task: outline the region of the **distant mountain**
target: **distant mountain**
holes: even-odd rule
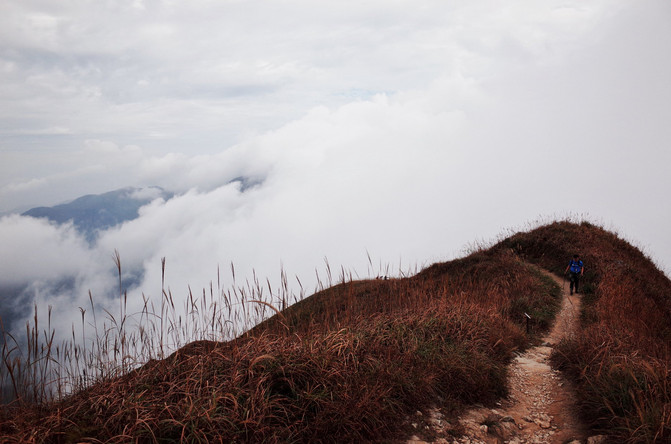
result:
[[[138,217],[139,208],[158,198],[169,199],[173,197],[173,193],[168,192],[159,187],[150,187],[142,188],[129,187],[97,195],[86,195],[76,199],[71,202],[51,207],[35,207],[21,214],[23,215],[38,218],[46,218],[53,222],[61,224],[71,221],[79,232],[85,235],[89,243],[94,241],[98,231],[107,229]]]

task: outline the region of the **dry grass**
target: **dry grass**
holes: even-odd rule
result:
[[[574,340],[562,342],[554,356],[554,362],[566,371],[579,385],[578,392],[584,415],[598,432],[609,434],[615,441],[627,443],[671,442],[671,281],[639,250],[613,233],[588,223],[576,224],[563,222],[550,224],[528,233],[520,233],[501,242],[495,249],[512,249],[527,260],[535,262],[544,267],[559,271],[565,264],[555,262],[558,257],[566,258],[577,252],[582,256],[588,270],[585,275],[583,300],[582,329]]]
[[[152,442],[370,442],[389,436],[398,430],[399,419],[432,400],[449,400],[457,406],[461,403],[491,401],[504,394],[505,361],[497,359],[509,344],[497,343],[492,351],[491,337],[515,332],[521,342],[521,334],[496,314],[466,304],[455,309],[436,303],[423,312],[405,311],[392,316],[382,314],[360,319],[349,327],[305,337],[294,335],[265,335],[224,343],[205,342],[194,344],[163,361],[154,361],[125,376],[103,384],[97,384],[63,401],[49,406],[49,413],[34,411],[32,418],[15,417],[13,422],[3,424],[18,442],[77,442],[91,438],[107,442],[123,442],[132,438]]]
[[[522,311],[539,314],[537,329],[542,330],[556,308],[558,291],[546,278],[511,254],[479,252],[461,261],[436,265],[411,278],[361,281],[343,281],[291,305],[285,276],[282,287],[274,292],[257,280],[224,292],[218,283],[197,298],[190,293],[185,310],[191,316],[182,319],[170,291],[163,290],[159,304],[145,298],[143,311],[135,317],[127,312],[125,292],[119,290],[119,313],[105,312],[101,322],[92,297],[88,311],[82,309],[81,337],[73,331],[71,339],[55,345],[53,326],[41,327],[37,313],[32,326],[27,329],[27,348],[6,332],[1,379],[13,389],[14,401],[3,408],[0,425],[3,442],[183,442],[252,442],[379,441],[396,435],[404,426],[402,418],[438,402],[457,411],[463,404],[491,402],[505,394],[506,367],[514,351],[527,346],[533,338],[524,334]],[[116,256],[120,275],[122,261]]]
[[[285,275],[280,289],[273,290],[256,279],[224,291],[218,282],[197,297],[190,293],[185,310],[189,317],[181,317],[169,290],[163,290],[159,303],[146,298],[141,314],[127,314],[124,291],[119,291],[119,313],[96,314],[93,299],[87,312],[82,310],[82,333],[61,344],[54,344],[53,326],[39,324],[37,314],[24,342],[6,334],[1,381],[12,389],[15,400],[0,411],[1,442],[382,442],[403,434],[407,416],[438,403],[455,413],[471,403],[489,403],[505,395],[506,368],[514,352],[530,345],[547,328],[558,306],[558,287],[529,263],[562,273],[567,259],[577,250],[587,263],[583,330],[573,341],[562,343],[553,359],[580,385],[581,406],[594,427],[624,442],[665,442],[669,440],[670,409],[669,356],[671,283],[636,248],[594,225],[559,222],[517,234],[459,260],[434,265],[409,278],[350,281],[342,274],[340,282],[306,298],[289,294]],[[534,322],[531,336],[525,333],[524,312],[532,315]]]

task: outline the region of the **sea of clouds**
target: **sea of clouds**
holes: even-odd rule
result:
[[[376,7],[358,9],[358,25],[341,29],[341,38],[352,41],[338,54],[323,35],[319,41],[330,62],[314,58],[312,66],[277,64],[266,67],[274,82],[239,108],[230,129],[221,130],[222,146],[197,149],[202,140],[179,133],[212,133],[200,126],[197,85],[210,87],[217,74],[204,69],[195,83],[196,69],[183,70],[185,94],[193,101],[152,101],[160,115],[134,114],[142,103],[115,105],[104,132],[94,133],[81,122],[65,121],[55,126],[96,137],[68,138],[68,155],[13,153],[16,170],[35,160],[34,176],[12,172],[10,162],[0,167],[7,178],[0,191],[4,211],[29,203],[44,204],[127,186],[159,186],[177,194],[170,200],[158,199],[141,209],[138,218],[100,233],[95,244],[88,243],[74,228],[7,213],[0,220],[2,315],[13,328],[22,328],[35,303],[41,313],[53,306],[53,317],[66,334],[81,321],[80,308],[90,307],[89,296],[112,312],[118,308],[119,283],[113,255],[120,254],[130,313],[139,313],[146,297],[161,300],[162,258],[166,259],[165,284],[182,306],[190,292],[199,294],[213,282],[233,286],[232,263],[239,283],[258,277],[276,290],[284,269],[294,293],[312,293],[331,269],[335,281],[340,274],[360,278],[411,273],[431,263],[460,256],[469,243],[492,240],[503,231],[542,218],[584,215],[618,229],[648,251],[661,266],[671,264],[671,238],[665,225],[671,213],[669,190],[671,77],[669,7],[662,1],[610,8],[605,2],[541,7],[530,1],[494,8],[490,1],[444,10],[447,24],[442,28],[435,14],[417,12],[398,30],[393,25],[403,14],[402,5],[381,16],[382,30],[395,29],[391,42],[375,42]],[[144,144],[124,142],[133,117],[147,127],[164,117],[163,135]],[[316,94],[341,75],[348,88],[338,96]],[[294,77],[309,83],[304,92],[311,97],[324,97],[323,104],[309,102],[289,79]],[[154,74],[141,94],[161,96],[155,70]],[[309,25],[294,23],[299,41],[316,33]],[[284,115],[270,123],[257,112],[268,99],[267,112]],[[144,35],[156,38],[170,30],[149,26]],[[182,145],[161,147],[174,132]],[[346,52],[364,40],[367,44],[359,53]],[[190,54],[183,45],[174,44],[171,52]],[[326,26],[325,14],[318,13],[311,20]],[[103,120],[97,107],[91,113],[95,125]],[[348,77],[369,79],[360,89]],[[332,68],[339,57],[347,67],[341,71]],[[188,119],[176,109],[187,102]],[[5,76],[13,76],[11,65],[5,65]]]

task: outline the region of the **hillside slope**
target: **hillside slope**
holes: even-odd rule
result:
[[[493,403],[507,395],[506,376],[515,353],[531,346],[547,331],[558,308],[560,288],[537,267],[561,273],[573,252],[580,252],[587,267],[581,329],[574,339],[560,343],[551,360],[579,385],[581,410],[592,426],[623,442],[667,442],[671,434],[671,383],[669,376],[671,325],[671,282],[639,251],[615,235],[593,225],[558,222],[524,233],[518,233],[489,248],[458,260],[432,265],[412,278],[345,282],[303,299],[235,340],[224,343],[205,341],[190,344],[163,361],[153,361],[121,377],[103,380],[62,400],[37,406],[19,404],[2,410],[0,430],[4,442],[183,442],[388,442],[409,432],[410,424],[402,419],[440,403],[454,419],[468,405]],[[525,312],[533,317],[529,334],[526,330]]]
[[[523,259],[557,272],[565,266],[556,260],[579,252],[586,265],[582,327],[575,340],[560,343],[552,361],[578,384],[579,401],[585,418],[591,422],[593,428],[608,434],[619,442],[671,442],[671,282],[642,252],[614,234],[590,224],[553,223],[528,233],[520,233],[501,242],[493,249],[498,250],[510,249]]]

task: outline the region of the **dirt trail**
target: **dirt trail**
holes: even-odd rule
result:
[[[569,295],[568,286],[559,278],[548,273],[561,286],[563,294],[561,309],[550,332],[543,339],[542,345],[531,348],[515,358],[511,365],[508,382],[510,393],[509,398],[501,402],[498,408],[477,408],[467,411],[459,420],[459,426],[447,423],[438,410],[431,412],[430,418],[421,418],[422,414],[418,412],[413,425],[432,429],[427,431],[439,437],[432,442],[439,444],[502,444],[556,443],[560,444],[597,443],[602,442],[602,437],[588,437],[587,431],[577,416],[578,409],[574,401],[573,386],[558,372],[550,367],[549,358],[553,348],[561,339],[575,334],[579,317],[581,301],[579,295]],[[414,436],[406,443],[418,444],[426,442]],[[465,433],[456,439],[453,433],[460,429]]]

